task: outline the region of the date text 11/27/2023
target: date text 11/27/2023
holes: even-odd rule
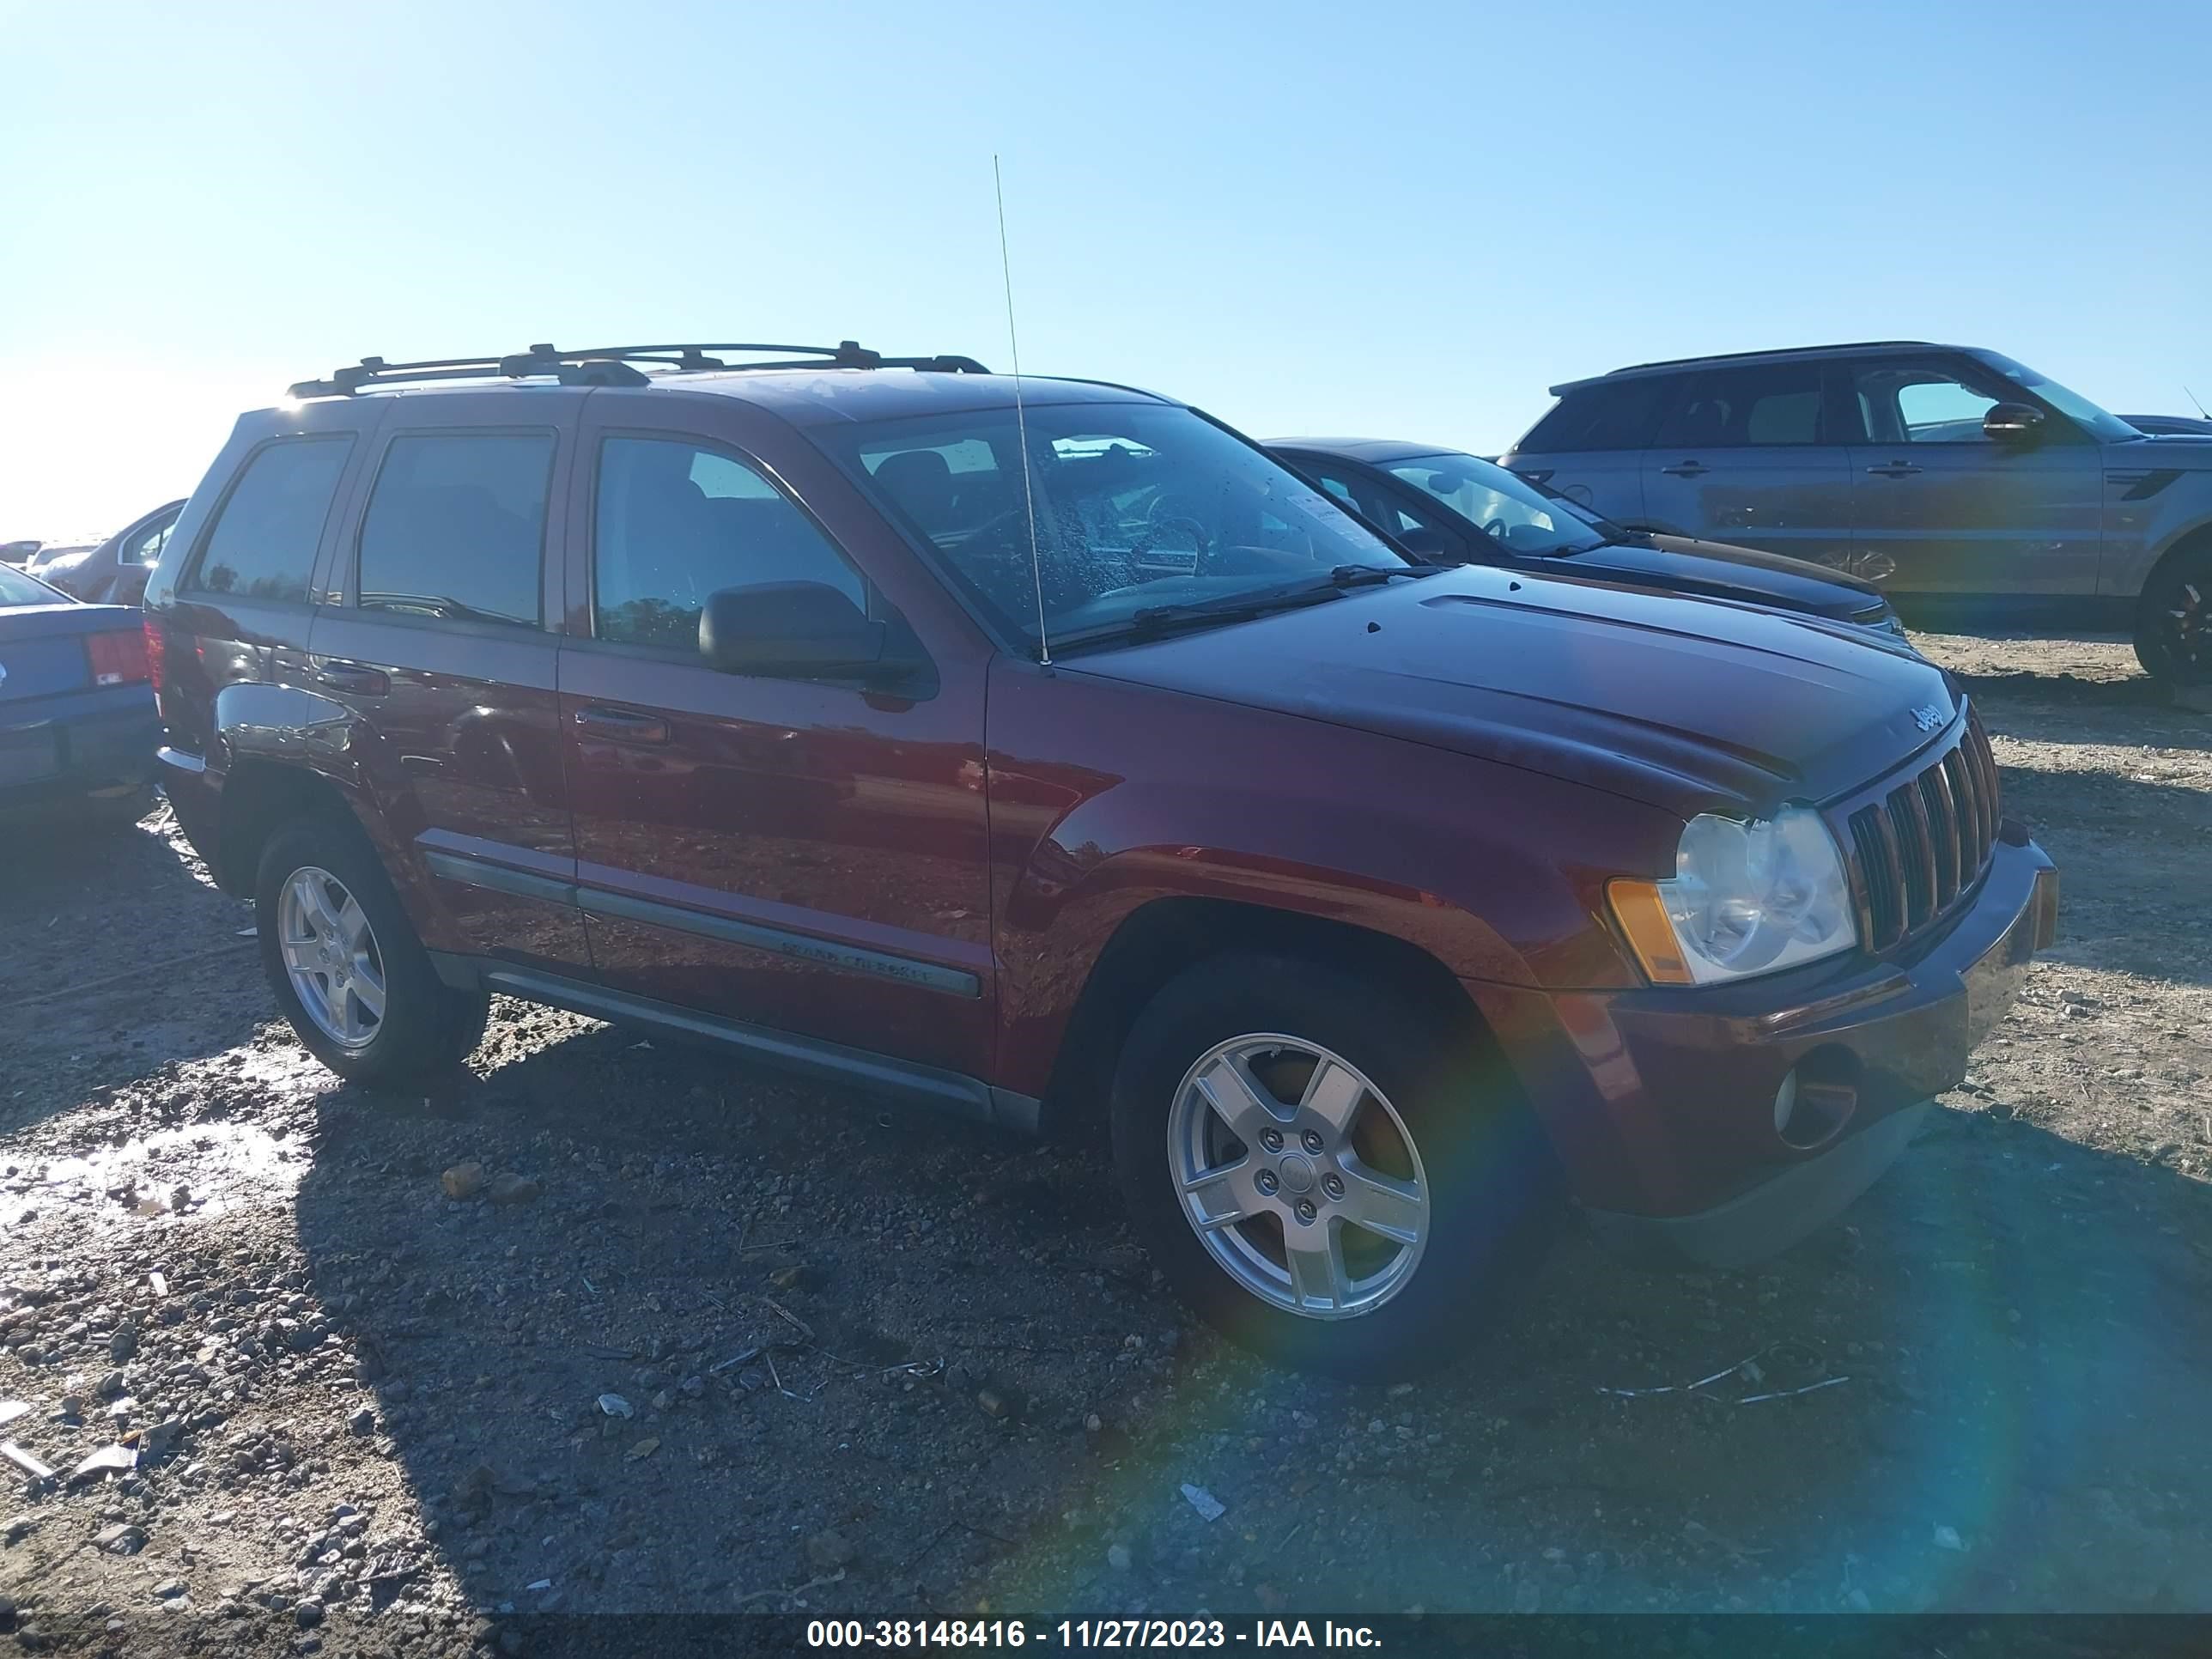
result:
[[[1139,1619],[1063,1620],[1052,1623],[1012,1620],[810,1620],[805,1632],[809,1648],[894,1649],[1051,1646],[1078,1650],[1218,1649],[1237,1645],[1261,1649],[1302,1648],[1375,1649],[1382,1645],[1372,1626],[1297,1619],[1257,1620],[1248,1628],[1234,1628],[1221,1620],[1202,1618],[1188,1620]]]

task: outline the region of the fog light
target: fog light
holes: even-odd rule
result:
[[[1788,1139],[1788,1128],[1796,1108],[1798,1093],[1798,1079],[1794,1068],[1784,1079],[1776,1095],[1774,1103],[1774,1127],[1778,1136]]]
[[[1861,1076],[1861,1063],[1850,1051],[1837,1045],[1825,1045],[1802,1056],[1782,1081],[1774,1097],[1773,1121],[1778,1139],[1801,1150],[1812,1150],[1834,1139],[1855,1113]]]

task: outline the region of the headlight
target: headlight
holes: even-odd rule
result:
[[[1745,823],[1706,813],[1685,826],[1678,846],[1675,878],[1663,881],[1615,880],[1607,888],[1613,908],[1649,977],[1656,983],[1712,983],[1796,966],[1851,948],[1858,941],[1849,884],[1837,844],[1816,811],[1791,805],[1771,819]]]

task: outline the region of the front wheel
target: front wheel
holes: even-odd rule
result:
[[[283,1010],[301,1042],[326,1066],[349,1080],[374,1085],[404,1081],[457,1065],[480,1042],[488,1014],[488,998],[446,986],[439,978],[374,851],[353,824],[315,817],[290,824],[270,837],[258,865],[255,920],[264,969]]]
[[[2176,554],[2154,572],[2141,599],[2135,641],[2138,659],[2152,678],[2186,685],[2212,684],[2212,543]]]
[[[1113,1089],[1113,1127],[1117,1167],[1132,1217],[1156,1263],[1202,1316],[1242,1345],[1287,1364],[1352,1377],[1397,1376],[1438,1364],[1480,1339],[1498,1291],[1532,1266],[1557,1207],[1558,1182],[1549,1152],[1486,1040],[1462,1020],[1404,998],[1394,988],[1290,958],[1238,954],[1200,963],[1164,987],[1139,1017],[1124,1048]]]

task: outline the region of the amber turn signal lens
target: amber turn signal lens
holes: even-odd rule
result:
[[[1648,979],[1655,984],[1683,985],[1693,983],[1693,976],[1681,954],[1656,884],[1646,880],[1622,878],[1609,882],[1606,892],[1615,919]]]

